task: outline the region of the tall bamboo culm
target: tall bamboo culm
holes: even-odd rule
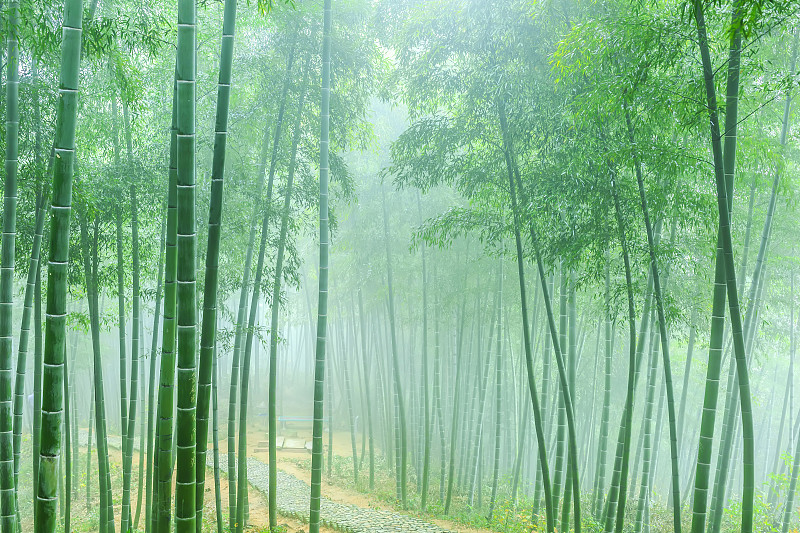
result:
[[[17,0],[12,0],[9,5],[7,25],[8,32],[7,49],[6,112],[6,142],[2,242],[2,259],[0,263],[0,524],[3,533],[12,533],[16,525],[16,505],[15,462],[13,441],[12,390],[13,328],[12,324],[15,256],[17,192],[17,162],[19,119],[18,94],[19,80],[19,58],[17,36],[19,20],[19,4]],[[67,222],[69,217],[67,209]]]
[[[194,0],[178,0],[178,10],[176,75],[177,131],[177,268],[177,407],[175,429],[176,434],[175,523],[177,533],[196,533],[196,364],[196,342],[197,317],[196,294],[196,218],[195,214],[196,174],[195,162],[196,152],[195,120],[196,72],[196,4]]]
[[[208,234],[203,302],[203,313],[200,346],[199,376],[197,404],[196,467],[196,525],[197,533],[201,533],[204,497],[206,456],[208,433],[209,410],[211,397],[212,363],[216,342],[218,271],[223,201],[223,184],[228,126],[228,115],[231,87],[231,76],[236,15],[236,0],[226,0],[224,7],[220,64],[211,181],[211,197],[209,209]]]
[[[39,475],[36,485],[37,498],[36,502],[35,529],[37,533],[54,533],[57,523],[57,479],[61,440],[60,436],[63,405],[63,366],[66,347],[66,313],[71,203],[79,85],[83,5],[82,0],[65,0],[62,28],[62,48],[59,93],[54,144],[56,156],[53,172],[47,294],[44,349],[43,389],[51,392],[42,398],[42,410]],[[6,249],[4,244],[3,255],[4,265]],[[13,528],[13,517],[8,521]],[[8,258],[13,262],[13,252]],[[6,225],[10,217],[4,217]],[[4,226],[4,241],[7,232]]]
[[[329,231],[328,205],[329,148],[331,32],[331,0],[324,0],[323,16],[322,64],[320,146],[319,177],[319,213],[320,231],[318,310],[314,378],[314,398],[311,484],[309,533],[319,533],[320,518],[322,464],[322,443],[326,340],[327,331]]]

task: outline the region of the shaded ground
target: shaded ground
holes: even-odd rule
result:
[[[451,531],[409,515],[392,511],[362,507],[352,504],[335,502],[323,496],[321,504],[321,515],[323,523],[336,529],[352,533],[412,532],[417,533],[445,533]],[[278,482],[277,505],[280,512],[286,515],[298,517],[305,520],[308,513],[310,498],[310,488],[306,482],[282,470],[278,470]],[[264,493],[268,490],[268,465],[257,458],[249,457],[247,465],[247,476],[250,484]],[[226,460],[221,457],[221,467],[226,469]]]
[[[351,486],[344,486],[330,482],[327,477],[323,476],[322,496],[332,501],[368,509],[375,509],[385,511],[392,511],[402,515],[406,515],[395,507],[376,497],[356,490]],[[277,463],[279,470],[290,474],[308,484],[310,483],[310,469],[302,467],[297,459],[308,459],[311,455],[304,451],[290,450],[277,450]],[[463,533],[490,533],[490,529],[470,527],[447,520],[436,519],[429,516],[425,516],[421,518],[427,523],[438,526],[442,530]],[[258,444],[266,439],[265,431],[251,430],[248,434],[248,443],[252,443],[250,456],[268,464],[268,451],[254,451],[263,449]],[[351,452],[350,436],[348,432],[334,432],[334,454],[343,457],[348,457]],[[296,432],[300,438],[304,437],[305,433],[301,430]],[[328,440],[326,432],[323,439],[326,449]],[[226,449],[226,443],[220,442],[221,450]],[[376,529],[373,531],[394,531],[392,530]],[[403,529],[397,531],[417,531],[413,529],[408,530]],[[360,439],[358,444],[360,453]]]
[[[394,510],[390,506],[382,505],[363,494],[327,483],[323,487],[322,517],[325,526],[321,531],[328,533],[335,530],[356,533],[405,532],[418,533],[479,532],[479,530],[456,527],[448,523],[435,523]],[[278,501],[279,523],[292,533],[306,530],[310,491],[308,483],[311,474],[296,464],[298,455],[307,457],[307,452],[282,451],[279,455]],[[251,528],[264,529],[268,522],[268,509],[266,499],[268,483],[267,451],[257,451],[248,456],[248,469],[250,516]],[[204,530],[213,531],[216,527],[213,469],[207,467],[205,494]],[[73,521],[76,530],[91,531],[96,529],[97,517],[91,506],[87,507],[76,502],[73,506]],[[110,436],[112,469],[118,472],[122,455],[114,447],[119,445],[119,437]],[[225,525],[228,519],[227,492],[227,480],[221,476],[222,509]],[[134,496],[138,480],[138,453],[135,453],[132,485]],[[227,473],[227,455],[223,448],[220,455],[220,470]],[[258,449],[258,432],[254,432],[251,442],[257,443],[251,449]],[[115,489],[119,488],[122,479],[112,479]],[[81,432],[82,445],[86,443],[86,432]],[[131,510],[134,515],[136,502],[134,497]],[[208,461],[210,466],[213,457],[209,450]],[[80,457],[86,457],[84,448]],[[79,488],[85,493],[85,484]],[[118,504],[114,511],[120,512]],[[119,525],[119,514],[115,521]],[[85,473],[85,462],[82,466]]]

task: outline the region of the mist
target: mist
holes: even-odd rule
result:
[[[3,207],[0,252],[0,533],[390,532],[788,533],[799,528],[800,404],[795,397],[798,139],[798,6],[793,2],[724,2],[387,0],[8,1],[2,10]]]

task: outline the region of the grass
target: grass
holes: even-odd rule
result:
[[[533,500],[528,495],[533,493],[533,488],[529,483],[521,484],[518,491],[521,496],[514,505],[511,501],[511,480],[507,478],[500,480],[496,505],[491,522],[487,519],[491,487],[488,482],[482,486],[482,505],[478,506],[475,498],[471,506],[466,489],[455,490],[449,515],[444,515],[444,507],[439,498],[439,472],[432,467],[426,513],[421,512],[415,468],[410,462],[408,473],[408,513],[426,519],[443,519],[465,526],[506,533],[526,533],[546,530],[543,505],[538,516],[532,516]],[[358,482],[354,483],[352,457],[334,455],[331,467],[331,476],[327,475],[327,465],[323,466],[324,480],[338,487],[355,490],[399,511],[403,509],[396,494],[395,478],[385,458],[379,455],[375,457],[375,485],[372,491],[369,486],[368,458],[365,457],[359,471]],[[774,477],[778,492],[775,501],[782,502],[777,506],[769,504],[765,495],[768,489],[766,485],[756,493],[754,526],[756,531],[763,533],[776,533],[780,531],[782,508],[788,486],[788,477],[784,474]],[[673,533],[673,517],[671,509],[664,499],[657,494],[651,499],[649,515],[649,533]],[[732,499],[730,505],[724,509],[721,528],[721,532],[732,533],[740,531],[741,509],[741,500]],[[592,496],[585,492],[582,497],[582,531],[589,533],[601,533],[604,525],[590,514]],[[638,500],[628,499],[625,516],[625,531],[634,531]],[[682,531],[691,531],[691,507],[685,505],[682,514]],[[291,460],[300,468],[310,471],[311,459],[306,457]],[[798,519],[796,510],[790,529],[791,533],[798,533]],[[560,514],[556,520],[558,530]]]
[[[428,520],[443,519],[460,525],[506,533],[525,533],[545,530],[544,508],[538,517],[532,517],[533,501],[525,495],[513,506],[510,497],[510,479],[501,479],[495,511],[491,521],[487,520],[491,486],[482,486],[482,505],[471,505],[465,490],[456,490],[449,515],[445,515],[439,496],[439,472],[432,469],[427,509],[425,513],[421,512],[415,468],[409,464],[408,513]],[[374,490],[370,490],[367,460],[361,466],[357,484],[353,480],[352,458],[335,455],[331,467],[331,476],[327,477],[327,464],[324,472],[326,482],[345,489],[353,489],[397,510],[401,509],[395,490],[395,480],[384,457],[376,456]],[[71,513],[71,530],[76,533],[93,532],[98,530],[99,514],[99,497],[97,483],[97,456],[93,449],[90,495],[88,503],[86,496],[86,450],[82,448],[76,468]],[[776,505],[771,505],[766,498],[767,486],[756,492],[755,519],[756,532],[775,533],[781,530],[782,506],[788,486],[787,474],[772,475],[777,488]],[[31,450],[30,436],[23,436],[20,470],[19,504],[23,530],[32,530],[33,484],[24,481],[32,479]],[[663,499],[657,495],[652,499],[649,519],[650,533],[668,533],[672,531],[672,512]],[[723,514],[721,532],[732,533],[739,530],[742,503],[734,498]],[[603,526],[590,515],[591,496],[585,493],[582,498],[583,532],[600,533]],[[115,512],[120,512],[122,475],[120,462],[112,457],[111,472]],[[212,499],[203,515],[203,531],[216,531],[216,517],[213,508],[213,484],[208,486]],[[626,510],[626,531],[633,531],[637,506],[637,500],[629,500]],[[306,456],[290,459],[299,468],[310,471],[310,458]],[[689,531],[691,526],[691,509],[685,505],[683,512],[683,531]],[[526,495],[534,492],[529,483],[520,486],[519,494]],[[798,533],[797,508],[790,530],[794,533]],[[137,485],[138,468],[134,467],[132,483],[134,490]],[[224,532],[228,533],[228,519],[226,515],[223,519]],[[145,513],[143,508],[139,529],[143,530]],[[132,513],[135,517],[136,498],[132,497]],[[251,531],[261,533],[268,529],[253,527]],[[63,523],[59,522],[58,531],[63,532]]]

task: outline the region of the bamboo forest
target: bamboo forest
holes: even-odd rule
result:
[[[0,146],[4,152],[0,264],[0,533],[580,533],[798,533],[800,520],[800,214],[800,0],[0,0]]]

